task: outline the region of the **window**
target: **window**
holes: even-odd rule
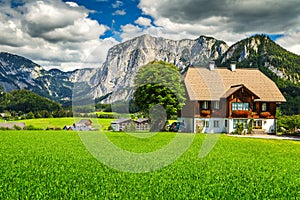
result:
[[[232,105],[232,110],[249,110],[249,103],[235,102],[233,102]]]
[[[252,111],[255,112],[256,112],[256,103],[253,103],[252,106]]]
[[[227,129],[228,125],[228,120],[225,120],[225,126]]]
[[[219,101],[215,101],[213,105],[214,105],[214,109],[218,109],[216,110],[220,109],[220,102]]]
[[[203,103],[202,101],[202,109],[208,109],[208,101],[204,101]]]
[[[207,120],[203,121],[203,127],[209,127],[209,121],[205,121]]]
[[[217,128],[219,127],[219,121],[214,121],[214,127]]]
[[[262,120],[255,120],[253,124],[254,128],[259,129],[263,128],[262,127]]]
[[[266,111],[267,111],[267,103],[262,103],[262,107],[261,108],[263,112]]]
[[[249,120],[245,119],[246,120],[242,119],[234,119],[233,122],[233,127],[235,130],[237,123],[239,123],[243,124],[243,127],[246,128],[247,128],[247,121]]]

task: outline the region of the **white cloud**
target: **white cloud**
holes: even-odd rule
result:
[[[115,39],[109,38],[104,40],[99,38],[108,28],[107,26],[100,24],[95,20],[90,19],[87,17],[90,11],[83,7],[81,7],[72,2],[65,3],[60,0],[45,0],[43,1],[26,1],[24,5],[17,8],[11,8],[9,3],[0,3],[0,47],[1,51],[6,51],[24,56],[48,68],[57,67],[66,70],[71,70],[78,67],[83,67],[100,66],[105,60],[108,48],[118,43]],[[93,55],[96,51],[97,55]]]
[[[137,26],[135,26],[131,24],[128,24],[124,26],[121,26],[121,32],[122,30],[121,37],[124,42],[125,41],[133,38],[143,34],[143,30]]]
[[[152,23],[151,19],[143,17],[139,17],[136,21],[135,19],[135,23],[139,25],[147,27],[151,26],[151,21]]]
[[[173,39],[195,38],[201,35],[211,36],[224,41],[229,45],[256,33],[275,34],[283,34],[287,37],[280,38],[277,42],[292,52],[299,54],[299,38],[296,30],[300,25],[300,1],[296,0],[285,1],[277,0],[263,0],[259,1],[253,0],[244,1],[228,0],[221,3],[217,1],[203,0],[191,0],[187,1],[177,0],[164,0],[156,1],[140,0],[139,7],[143,12],[143,14],[151,16],[154,20],[155,26],[151,26],[143,31],[146,33],[153,32],[161,36]]]
[[[300,42],[299,44],[300,38],[300,31],[295,31],[293,32],[289,32],[283,37],[276,40],[276,44],[277,43],[283,47],[287,48],[288,50],[297,54],[300,55]]]
[[[66,4],[72,7],[79,7],[79,5],[75,2],[66,2]]]
[[[125,9],[121,10],[117,10],[111,15],[126,15],[126,13]]]
[[[122,2],[123,1],[117,0],[113,5],[112,3],[112,7],[115,8],[119,8],[125,4]]]

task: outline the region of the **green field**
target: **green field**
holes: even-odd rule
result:
[[[86,118],[41,118],[39,119],[33,119],[19,120],[15,122],[23,122],[28,126],[32,125],[33,127],[42,129],[53,128],[62,128],[67,125],[71,125],[75,122],[77,122],[81,120]],[[98,128],[103,130],[108,128],[110,124],[110,122],[114,121],[116,119],[107,119],[91,118],[87,118],[90,119],[93,121],[93,127]]]
[[[295,141],[264,140],[260,139],[238,138],[221,135],[213,150],[204,158],[198,158],[199,151],[205,138],[203,134],[196,135],[195,140],[186,153],[176,161],[170,165],[157,171],[146,173],[130,173],[114,170],[96,160],[86,149],[76,132],[54,131],[0,131],[0,199],[102,199],[106,198],[135,199],[198,199],[203,198],[220,199],[292,199],[300,197],[300,143]],[[173,139],[175,133],[160,133],[148,139],[134,138],[122,133],[106,133],[110,140],[122,148],[136,152],[147,152],[158,149]],[[188,134],[181,134],[181,137],[192,137]]]

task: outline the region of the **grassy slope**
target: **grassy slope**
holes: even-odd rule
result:
[[[293,141],[285,141],[237,138],[221,135],[216,145],[207,157],[202,159],[198,158],[199,151],[205,135],[198,135],[190,148],[183,156],[170,166],[154,172],[142,174],[131,174],[110,169],[92,157],[82,144],[76,132],[50,131],[6,131],[0,133],[0,199],[24,199],[59,198],[64,199],[77,198],[81,199],[126,198],[163,198],[176,199],[180,198],[195,199],[204,198],[249,199],[278,198],[289,199],[300,196],[299,188],[300,184],[300,143]],[[158,148],[174,137],[173,133],[161,133],[150,139],[146,140],[129,138],[127,134],[117,133],[107,133],[111,140],[119,145],[129,149],[147,152]]]

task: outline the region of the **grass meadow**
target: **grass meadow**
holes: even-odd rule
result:
[[[25,126],[32,126],[39,129],[56,128],[62,128],[67,125],[71,125],[81,120],[82,119],[91,119],[93,123],[93,127],[97,128],[101,130],[104,130],[108,128],[111,122],[115,120],[115,119],[95,118],[74,118],[70,117],[72,118],[45,118],[33,119],[29,119],[14,121],[17,122],[23,122],[27,125]],[[4,122],[3,120],[0,122]]]
[[[145,173],[131,173],[114,170],[101,163],[90,154],[82,143],[77,132],[59,131],[0,131],[0,199],[111,199],[115,198],[126,199],[240,199],[289,199],[300,198],[300,143],[295,141],[270,140],[230,137],[222,134],[215,146],[205,158],[198,158],[199,151],[205,138],[205,134],[198,134],[190,147],[182,156],[169,166],[153,172]],[[153,151],[160,148],[173,139],[175,133],[159,133],[147,139],[135,138],[123,133],[105,132],[111,141],[115,144],[130,151],[145,152]],[[191,137],[191,135],[182,133],[182,137]]]

